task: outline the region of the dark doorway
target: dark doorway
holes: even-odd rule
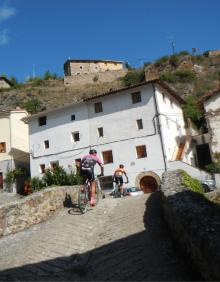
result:
[[[144,176],[140,181],[140,187],[144,192],[145,194],[150,193],[157,191],[158,187],[158,186],[157,182],[155,178],[151,176]]]
[[[0,172],[0,190],[3,189],[3,174],[4,173]]]
[[[204,169],[206,165],[210,164],[212,161],[210,151],[209,144],[200,144],[202,145],[197,145],[196,148],[197,153],[198,167],[202,169]]]

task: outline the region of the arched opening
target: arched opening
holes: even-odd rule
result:
[[[157,182],[155,178],[151,176],[144,176],[140,181],[140,187],[144,192],[145,194],[150,193],[157,191],[158,187],[158,186]]]
[[[143,172],[139,174],[136,178],[135,182],[136,186],[143,190],[145,194],[154,192],[158,190],[160,183],[160,177],[155,173],[151,171],[146,171],[148,172]]]

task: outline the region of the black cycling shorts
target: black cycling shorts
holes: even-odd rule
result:
[[[88,178],[89,181],[94,181],[95,179],[94,170],[89,168],[81,168],[81,175],[86,178]]]
[[[115,182],[118,184],[123,185],[123,177],[121,176],[116,176],[115,178]]]

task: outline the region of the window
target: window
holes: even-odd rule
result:
[[[95,113],[103,112],[102,103],[103,102],[98,102],[94,104],[94,107]]]
[[[47,149],[49,148],[49,140],[45,140],[44,143],[44,148]]]
[[[135,122],[137,122],[137,128],[140,129],[138,130],[143,129],[143,124],[142,119],[139,119]]]
[[[108,151],[104,151],[102,152],[103,160],[104,164],[113,163],[113,158],[112,151],[110,150]]]
[[[75,114],[72,114],[71,117],[71,121],[75,121]]]
[[[147,157],[146,146],[144,145],[139,145],[141,146],[136,146],[136,153],[138,160],[139,158],[143,158]]]
[[[103,128],[101,127],[99,128],[98,129],[98,137],[103,137],[104,136],[103,132]]]
[[[57,161],[53,161],[55,162],[50,162],[50,166],[52,170],[53,170],[58,167],[59,167],[59,162]]]
[[[6,142],[0,142],[0,153],[5,153],[6,151]]]
[[[73,132],[72,135],[72,141],[74,142],[78,142],[80,139],[79,132]]]
[[[41,126],[46,125],[47,121],[47,117],[45,116],[41,117],[38,119],[38,123],[40,127]]]
[[[132,98],[132,102],[133,104],[141,102],[141,93],[140,92],[136,92],[131,94]]]
[[[45,173],[45,164],[40,164],[40,172],[41,174]]]

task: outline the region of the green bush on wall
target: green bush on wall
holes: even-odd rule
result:
[[[202,194],[204,193],[202,187],[201,183],[196,179],[192,178],[189,174],[182,170],[180,170],[181,175],[182,179],[182,184],[188,188],[190,190],[194,192],[200,193]]]

